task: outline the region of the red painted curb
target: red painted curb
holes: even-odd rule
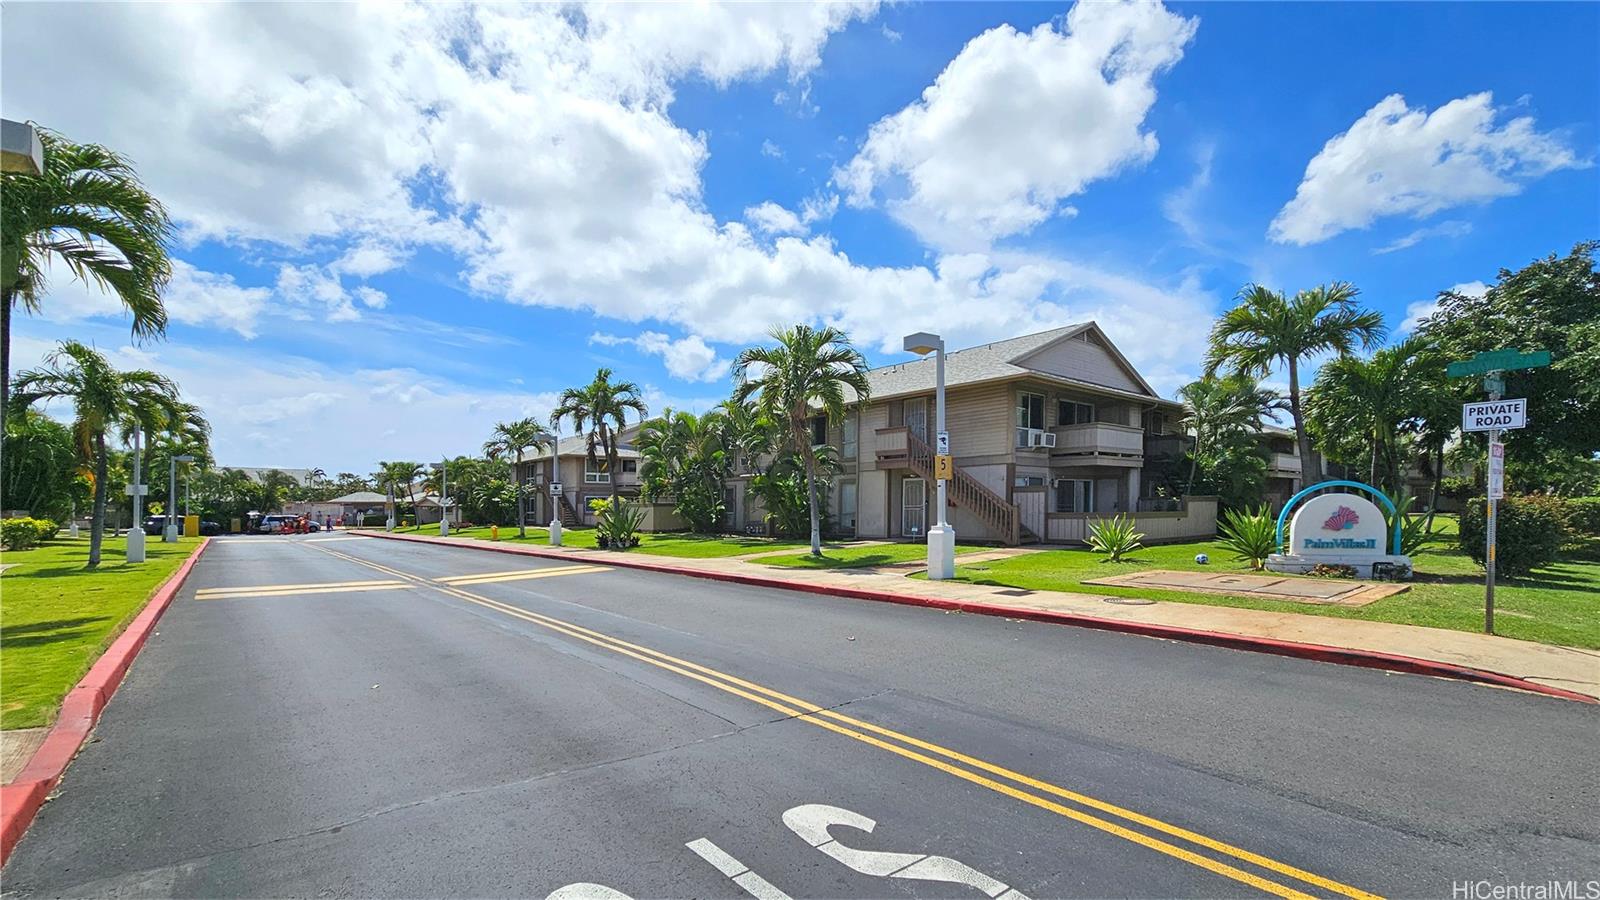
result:
[[[822,585],[640,561],[626,558],[589,559],[585,562],[769,588],[1061,624],[1358,667],[1432,676],[1511,688],[1583,703],[1600,704],[1595,697],[1487,670],[1396,654],[1105,618],[1079,614],[903,594],[873,590]],[[486,543],[482,546],[436,540],[430,537],[376,532],[351,531],[360,536],[427,543],[465,549],[572,560],[571,554],[531,547]]]
[[[56,720],[45,739],[13,782],[0,787],[0,867],[4,864],[87,737],[157,623],[211,540],[206,537],[181,566],[158,588],[149,601],[66,696]]]

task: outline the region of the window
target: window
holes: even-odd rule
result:
[[[1055,482],[1056,512],[1094,512],[1094,482],[1090,480],[1059,479]]]
[[[620,460],[621,464],[621,472],[625,474],[630,473],[635,473],[637,470],[637,460],[631,459]]]
[[[600,458],[590,459],[585,456],[584,469],[584,483],[609,483],[611,479],[607,460]]]
[[[844,459],[855,459],[858,455],[858,424],[856,412],[848,412],[845,417],[843,427],[842,455]]]
[[[1031,475],[1019,475],[1014,478],[1014,487],[1041,487],[1045,484],[1045,480],[1043,476]]]
[[[828,424],[826,416],[815,416],[810,421],[813,446],[825,445],[828,441]]]
[[[1044,427],[1044,395],[1035,393],[1018,392],[1015,415],[1016,435],[1016,447],[1030,448],[1041,444],[1033,438],[1038,434],[1042,434]]]
[[[1063,425],[1089,424],[1095,421],[1095,407],[1091,404],[1061,399],[1058,403],[1058,424]]]

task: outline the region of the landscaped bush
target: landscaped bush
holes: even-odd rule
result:
[[[40,543],[52,540],[58,535],[61,527],[59,523],[48,519],[33,519],[38,534]]]
[[[1336,578],[1356,578],[1356,569],[1352,565],[1322,563],[1314,566],[1308,574],[1313,577]]]
[[[51,536],[54,536],[54,524],[24,517],[6,519],[0,522],[0,547],[14,551],[30,549],[39,545],[44,538],[44,532],[40,525],[51,525]]]
[[[639,504],[619,498],[615,503],[608,499],[592,499],[589,504],[596,516],[596,545],[603,549],[627,549],[639,545],[638,531],[645,517],[644,508]]]
[[[1225,512],[1218,527],[1218,541],[1233,552],[1237,558],[1248,561],[1253,570],[1262,570],[1267,557],[1276,551],[1276,522],[1265,505],[1253,510],[1248,508],[1234,509]]]
[[[1566,502],[1568,513],[1568,525],[1571,530],[1581,535],[1600,537],[1600,496],[1567,498]]]
[[[1105,555],[1107,561],[1118,562],[1126,555],[1143,547],[1140,541],[1144,534],[1136,531],[1136,521],[1128,516],[1119,514],[1110,519],[1102,519],[1088,525],[1089,536],[1084,541],[1097,552]]]
[[[1533,494],[1507,497],[1498,503],[1496,570],[1499,575],[1518,577],[1555,562],[1567,536],[1566,520],[1567,512],[1561,499],[1550,495]],[[1485,564],[1486,515],[1487,500],[1479,496],[1464,505],[1460,518],[1459,542],[1461,550],[1481,566]]]

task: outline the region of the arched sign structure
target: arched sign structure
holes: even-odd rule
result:
[[[1372,495],[1388,512],[1393,523],[1391,552],[1398,556],[1401,552],[1402,522],[1395,505],[1383,492],[1372,486],[1363,483],[1345,480],[1330,480],[1303,489],[1295,494],[1286,502],[1277,519],[1276,526],[1276,536],[1279,553],[1285,552],[1284,539],[1284,526],[1290,512],[1299,501],[1315,492],[1328,488],[1341,487],[1358,489]]]

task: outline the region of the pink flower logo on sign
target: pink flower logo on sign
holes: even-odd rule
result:
[[[1336,510],[1323,524],[1324,530],[1335,531],[1352,529],[1360,521],[1357,513],[1348,507],[1341,505]]]

